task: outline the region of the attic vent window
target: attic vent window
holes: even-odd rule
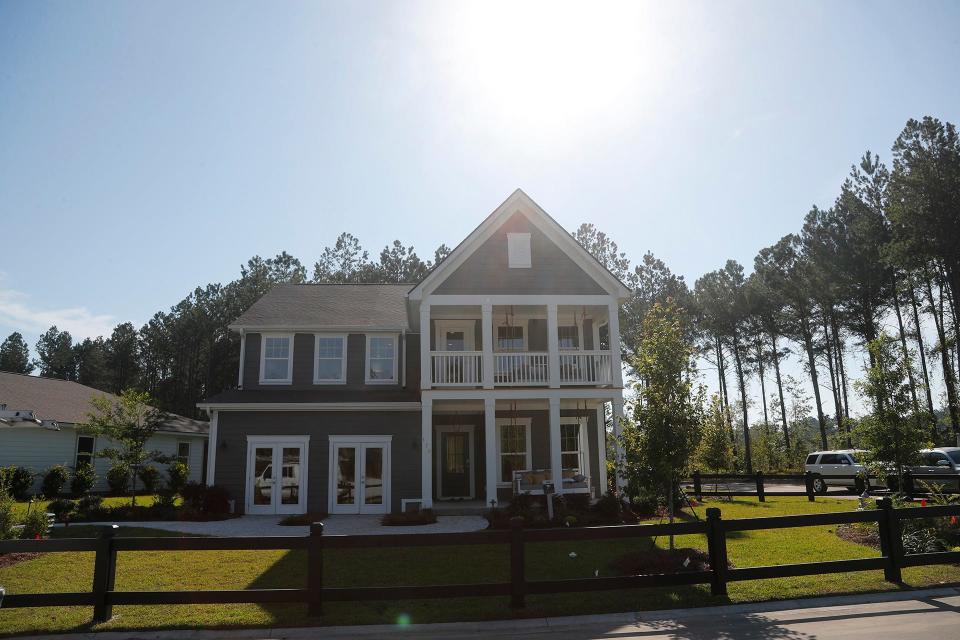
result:
[[[531,258],[530,233],[507,233],[508,247],[509,268],[531,268]]]

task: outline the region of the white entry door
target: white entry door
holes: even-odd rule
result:
[[[341,440],[331,436],[330,513],[353,514],[384,514],[390,512],[390,440],[381,438],[357,441],[355,436],[353,440]]]
[[[267,437],[249,437],[248,443],[246,512],[250,514],[291,514],[306,513],[307,461],[307,440],[302,438],[279,439]]]

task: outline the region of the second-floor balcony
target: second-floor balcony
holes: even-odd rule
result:
[[[431,317],[431,338],[425,366],[429,372],[429,384],[434,387],[515,387],[610,386],[620,383],[617,375],[620,362],[611,348],[608,308],[602,307],[554,307],[555,311],[544,307],[509,307],[493,306],[485,319],[476,307],[433,307]]]

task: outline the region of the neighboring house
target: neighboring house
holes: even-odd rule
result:
[[[517,190],[420,282],[411,284],[276,285],[230,326],[241,335],[238,385],[199,404],[212,417],[207,481],[225,486],[247,513],[384,513],[403,509],[410,502],[441,509],[447,501],[473,501],[473,509],[507,502],[515,492],[543,493],[545,480],[564,479],[555,490],[599,497],[607,487],[605,405],[615,417],[623,411],[618,308],[631,292],[522,191]]]
[[[43,472],[53,465],[62,464],[72,470],[81,462],[93,462],[98,478],[95,491],[107,490],[106,475],[111,462],[94,454],[112,445],[109,439],[79,434],[76,425],[84,422],[93,410],[91,400],[98,396],[115,397],[107,393],[75,382],[6,372],[0,372],[0,466],[14,465],[28,468],[39,475],[33,488],[38,492]],[[204,480],[208,423],[171,414],[158,432],[148,442],[148,448],[177,458],[187,463],[190,470],[190,480],[200,482]]]

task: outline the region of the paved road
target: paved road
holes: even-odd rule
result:
[[[721,482],[715,483],[711,481],[704,481],[702,484],[702,491],[736,491],[755,492],[756,488],[756,484],[752,482]],[[790,483],[776,483],[766,482],[764,486],[767,493],[779,491],[804,492],[806,489],[803,483],[796,484]],[[845,498],[856,498],[857,496],[848,491],[845,487],[828,487],[827,495],[830,497]],[[692,484],[685,483],[684,486],[687,491],[692,494]]]

